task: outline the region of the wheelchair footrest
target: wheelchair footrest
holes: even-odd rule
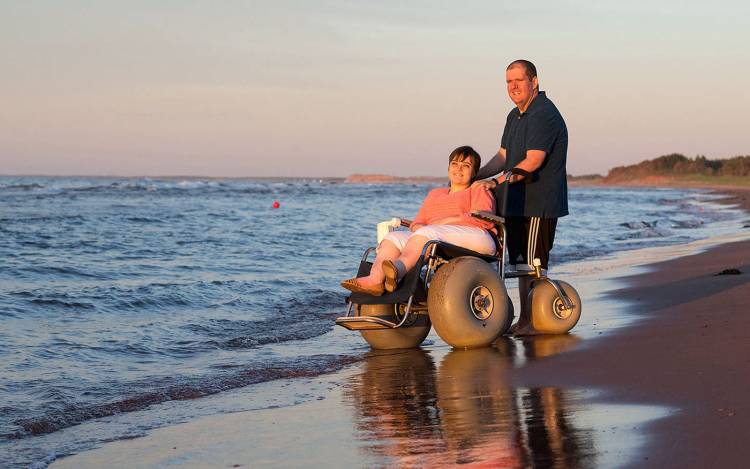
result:
[[[350,330],[372,330],[397,328],[398,324],[392,322],[381,318],[370,316],[356,316],[354,317],[340,317],[336,319],[335,323]]]

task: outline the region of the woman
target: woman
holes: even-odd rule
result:
[[[486,211],[494,213],[495,203],[491,194],[482,186],[470,187],[482,162],[479,154],[469,146],[463,146],[454,150],[449,157],[448,175],[451,188],[438,188],[431,191],[426,198],[410,227],[410,231],[395,231],[387,234],[377,249],[377,255],[370,272],[368,276],[345,280],[340,285],[353,292],[362,292],[377,296],[382,295],[384,291],[392,292],[396,289],[398,282],[417,262],[424,246],[430,240],[440,240],[485,254],[492,254],[496,251],[494,241],[488,230],[493,228],[492,224],[469,216],[472,211]]]

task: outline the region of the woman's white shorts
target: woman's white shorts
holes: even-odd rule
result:
[[[416,232],[404,231],[393,231],[387,234],[384,238],[392,243],[402,252],[411,236],[422,236],[428,238],[428,240],[437,240],[442,241],[456,245],[484,254],[494,254],[496,250],[496,246],[492,237],[487,230],[475,227],[456,225],[429,225],[419,228]]]

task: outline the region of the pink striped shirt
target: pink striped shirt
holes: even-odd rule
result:
[[[451,224],[477,227],[490,230],[494,224],[474,218],[468,214],[472,211],[488,211],[495,214],[495,202],[493,197],[487,190],[480,187],[471,187],[454,193],[449,193],[449,188],[440,188],[434,189],[427,195],[414,220],[415,223],[427,225],[442,218],[460,215],[460,221]]]

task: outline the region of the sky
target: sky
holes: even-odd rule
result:
[[[611,168],[671,153],[719,158],[750,154],[750,5],[744,1],[536,1],[296,1],[64,1],[0,0],[0,174],[157,176],[162,175],[326,177],[363,173],[444,176],[451,149],[470,144],[487,160],[497,151],[505,118],[513,106],[504,87],[506,65],[518,57],[531,60],[538,67],[540,86],[563,113],[569,131],[568,172],[577,175],[606,172]]]

